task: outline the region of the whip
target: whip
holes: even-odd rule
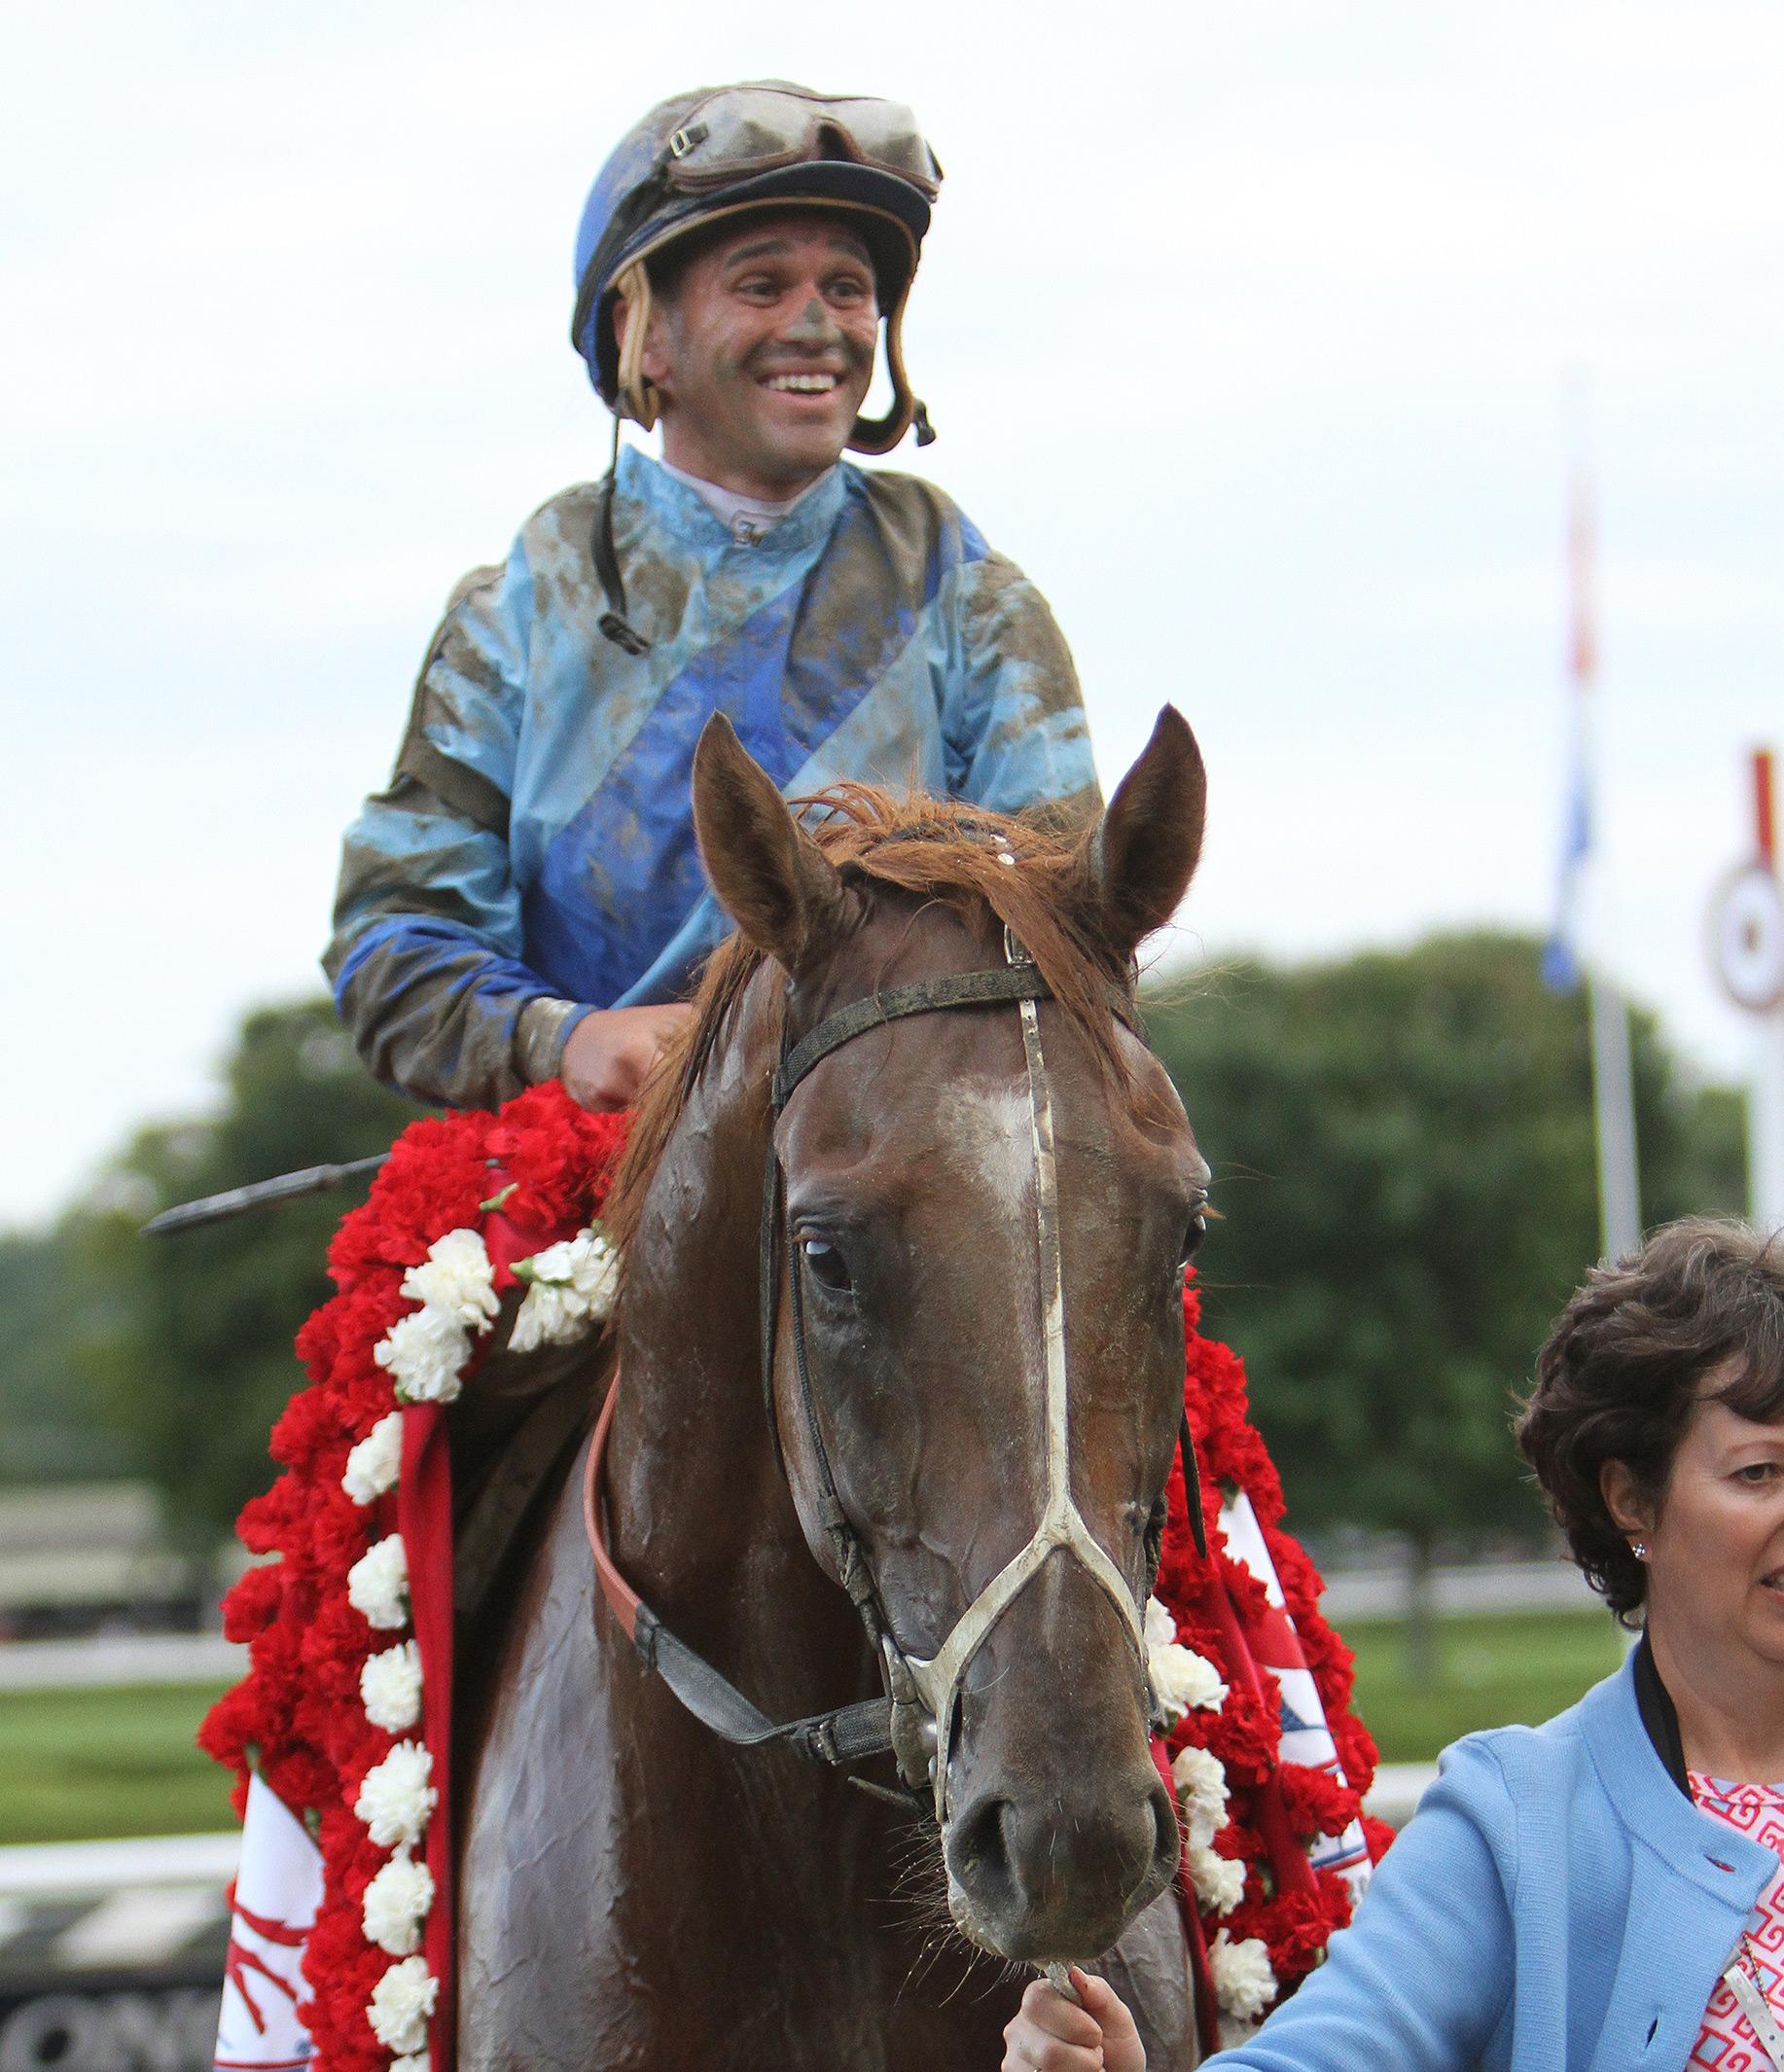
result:
[[[344,1162],[320,1164],[224,1191],[162,1210],[142,1226],[141,1235],[160,1235],[206,1226],[297,1197],[330,1191],[379,1168],[390,1155],[386,1152]]]

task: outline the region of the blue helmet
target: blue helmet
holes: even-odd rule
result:
[[[741,211],[787,204],[844,209],[870,246],[886,328],[886,353],[894,399],[884,418],[858,418],[848,444],[858,451],[890,451],[914,421],[920,444],[932,437],[923,407],[910,391],[902,361],[902,314],[943,173],[908,108],[866,97],[826,96],[782,81],[760,81],[684,93],[659,104],[623,138],[598,174],[584,209],[576,243],[577,297],[570,337],[602,399],[617,412],[649,427],[657,418],[657,396],[639,366],[651,301],[646,262],[691,232]],[[624,355],[617,344],[613,309],[623,298],[633,309]]]

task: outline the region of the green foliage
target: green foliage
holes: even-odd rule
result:
[[[328,1294],[325,1252],[339,1216],[365,1190],[300,1198],[196,1230],[144,1239],[140,1224],[164,1206],[312,1164],[349,1161],[383,1149],[419,1110],[377,1087],[362,1069],[326,1000],[252,1014],[228,1067],[226,1104],[213,1122],[146,1130],[125,1153],[100,1192],[103,1203],[82,1212],[70,1232],[74,1268],[91,1295],[80,1365],[100,1394],[107,1419],[164,1494],[175,1540],[199,1552],[226,1534],[241,1503],[271,1479],[267,1433],[302,1375],[290,1348],[298,1326]]]
[[[1507,1425],[1551,1319],[1599,1252],[1588,1039],[1584,1000],[1544,989],[1534,942],[1481,933],[1295,969],[1235,968],[1202,998],[1151,1004],[1148,1021],[1216,1174],[1217,1221],[1202,1253],[1207,1328],[1246,1357],[1255,1414],[1278,1464],[1301,1530],[1351,1522],[1401,1533],[1425,1549],[1441,1535],[1541,1530],[1541,1509],[1520,1475]],[[1740,1205],[1739,1099],[1692,1091],[1650,1022],[1637,1018],[1634,1058],[1645,1220]]]
[[[7,1326],[0,1340],[0,1484],[18,1485],[105,1479],[128,1473],[134,1463],[130,1446],[124,1434],[106,1429],[100,1393],[75,1354],[86,1306],[86,1292],[63,1233],[0,1234],[0,1314]]]

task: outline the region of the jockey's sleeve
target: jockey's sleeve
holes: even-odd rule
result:
[[[1101,801],[1080,686],[1068,646],[1045,598],[1018,567],[1002,554],[992,553],[953,569],[948,575],[955,664],[948,672],[942,716],[949,793],[998,811],[1015,812],[1039,807],[1069,826],[1084,826],[1100,812]]]
[[[458,586],[429,648],[390,783],[368,801],[345,839],[331,942],[323,959],[342,1020],[374,1075],[412,1095],[449,1105],[493,1105],[556,1071],[568,1030],[586,1010],[554,996],[553,988],[522,961],[522,909],[510,856],[508,820],[525,674],[533,576],[518,551],[506,566],[477,569]]]

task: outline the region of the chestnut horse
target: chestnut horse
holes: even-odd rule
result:
[[[776,1722],[876,1697],[890,1661],[902,1760],[866,1766],[867,1792],[784,1745],[733,1747],[684,1707],[597,1596],[577,1472],[537,1528],[460,1771],[459,2062],[538,2072],[992,2072],[1027,1966],[1101,1956],[1142,2016],[1153,2072],[1195,2062],[1194,2026],[1175,1896],[1176,1810],[1149,1752],[1150,1695],[1137,1625],[1156,1564],[1182,1405],[1182,1265],[1198,1232],[1208,1174],[1164,1071],[1128,1028],[1135,949],[1178,906],[1201,844],[1203,770],[1189,726],[1169,707],[1095,832],[1077,840],[961,805],[839,787],[814,836],[717,718],[695,758],[695,818],[708,875],[739,933],[708,965],[687,1051],[645,1095],[608,1212],[626,1258],[602,1489],[613,1562],[658,1621]],[[858,1015],[791,1090],[771,1089],[777,1059],[844,1008],[920,982],[1019,968],[1033,979],[958,1004],[959,988],[883,1024]],[[767,1403],[759,1328],[768,1287]]]

